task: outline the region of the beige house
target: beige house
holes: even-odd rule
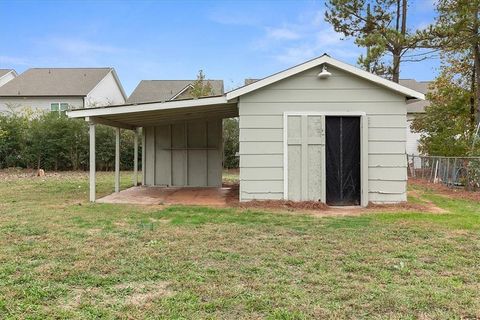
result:
[[[419,146],[420,134],[413,131],[411,127],[413,119],[421,114],[425,113],[425,109],[429,104],[429,100],[422,100],[414,99],[407,102],[407,133],[406,150],[407,154],[412,155],[420,155]],[[425,94],[428,92],[431,81],[418,81],[411,79],[401,79],[399,83],[404,86]]]
[[[119,164],[120,128],[134,130],[142,128],[143,186],[178,186],[217,187],[221,182],[222,165],[221,160],[222,118],[239,117],[240,131],[240,201],[258,199],[288,199],[298,201],[320,201],[332,205],[366,205],[370,202],[381,203],[394,203],[406,200],[407,167],[406,162],[407,102],[412,99],[425,99],[423,94],[334,59],[324,55],[219,96],[203,98],[152,102],[71,111],[67,114],[73,118],[85,118],[90,124],[90,200],[95,202],[95,125],[99,123],[117,127],[117,142],[116,157]],[[119,191],[119,173],[117,169],[115,190]]]
[[[113,68],[33,68],[25,71],[0,87],[0,112],[4,111],[10,108],[18,108],[29,107],[38,110],[61,112],[72,109],[95,107],[122,104],[126,102],[126,95],[115,71]]]

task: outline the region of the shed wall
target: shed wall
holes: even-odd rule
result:
[[[323,80],[318,79],[317,75],[321,70],[317,67],[253,92],[241,97],[239,102],[240,130],[240,197],[241,201],[256,199],[284,199],[283,164],[283,112],[366,112],[368,120],[368,184],[369,200],[375,202],[397,202],[406,200],[406,182],[407,178],[405,149],[407,126],[405,97],[368,81],[332,67],[328,70],[333,74],[330,78]]]
[[[223,157],[222,138],[222,120],[218,119],[211,120],[183,121],[165,125],[145,127],[145,185],[154,186],[180,186],[203,187],[220,187],[222,182],[222,161]]]

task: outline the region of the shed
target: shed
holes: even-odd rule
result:
[[[91,200],[95,201],[95,159],[94,154],[95,124],[100,123],[117,127],[117,159],[119,155],[119,129],[123,128],[136,130],[142,126],[144,186],[181,186],[218,187],[221,183],[222,161],[222,118],[239,117],[240,129],[240,200],[288,199],[298,201],[321,201],[331,205],[366,205],[370,202],[383,203],[394,203],[406,200],[407,165],[405,156],[407,99],[425,99],[423,94],[334,59],[324,55],[216,97],[125,105],[70,111],[69,117],[84,118],[90,122]],[[116,191],[119,184],[117,171]]]

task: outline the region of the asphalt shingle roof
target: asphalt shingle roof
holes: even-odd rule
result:
[[[0,96],[86,96],[113,68],[33,68],[27,70],[0,88]]]
[[[162,101],[169,101],[189,85],[193,83],[196,80],[142,80],[137,86],[127,100],[127,103],[138,103]],[[212,85],[212,95],[222,95],[224,92],[223,80],[204,80]]]
[[[414,90],[426,94],[429,90],[429,86],[431,83],[431,81],[417,81],[413,79],[400,79],[399,84]],[[407,113],[421,113],[425,112],[425,108],[430,104],[429,100],[420,100],[415,99],[407,101]]]

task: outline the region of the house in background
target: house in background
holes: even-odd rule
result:
[[[419,146],[420,134],[413,132],[411,127],[413,119],[420,114],[425,113],[425,109],[429,104],[429,100],[422,100],[415,99],[407,101],[407,132],[406,151],[408,155],[419,155]],[[431,81],[421,81],[419,82],[413,79],[402,79],[398,82],[404,86],[424,94],[428,92]]]
[[[98,123],[110,125],[117,128],[116,161],[120,160],[120,128],[134,130],[142,127],[142,162],[144,186],[185,187],[220,187],[222,171],[222,118],[239,117],[240,171],[240,201],[278,199],[301,201],[319,201],[332,205],[366,205],[370,202],[381,203],[394,203],[406,201],[407,171],[406,154],[407,102],[412,99],[425,99],[423,94],[332,58],[324,55],[218,96],[195,99],[171,100],[69,111],[68,116],[74,118],[87,118],[90,128],[90,200],[95,202],[95,128]],[[115,190],[119,192],[120,173],[118,166],[115,173]]]
[[[29,69],[24,72],[0,87],[0,112],[12,108],[17,108],[30,107],[37,110],[60,112],[70,109],[74,109],[104,106],[122,104],[126,102],[126,95],[114,69],[109,68],[35,68]]]
[[[0,69],[0,87],[2,86],[13,79],[18,75],[15,70],[11,69]]]
[[[127,100],[127,104],[133,104],[151,102],[179,100],[192,98],[190,91],[195,80],[142,80],[137,86]],[[212,96],[223,95],[224,89],[223,80],[205,80],[205,82],[210,84],[212,89]]]

